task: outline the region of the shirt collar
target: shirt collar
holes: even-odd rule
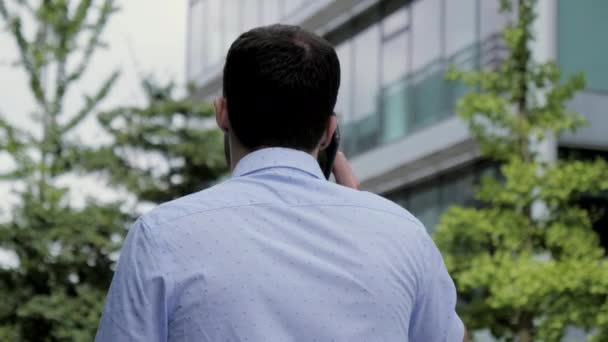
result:
[[[316,159],[311,154],[293,149],[285,148],[264,148],[250,153],[241,159],[237,164],[232,173],[232,177],[240,177],[263,169],[274,168],[288,168],[297,169],[307,173],[313,176],[321,179],[325,178]]]

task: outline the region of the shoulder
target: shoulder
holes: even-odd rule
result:
[[[341,187],[335,189],[340,192],[338,206],[352,207],[352,215],[362,222],[360,223],[373,228],[373,230],[383,238],[398,246],[404,254],[415,253],[419,254],[431,247],[432,240],[423,224],[412,214],[406,209],[386,198],[370,192],[353,190],[348,188]]]
[[[227,207],[240,205],[242,201],[242,197],[239,201],[238,192],[230,181],[226,181],[209,188],[165,203],[159,205],[148,212],[142,215],[139,219],[152,229],[172,224],[181,219],[205,213],[219,210]]]
[[[357,205],[379,213],[383,213],[388,217],[392,216],[397,221],[401,222],[400,227],[404,227],[405,226],[422,233],[428,235],[424,225],[412,214],[407,210],[401,206],[386,198],[370,192],[364,191],[359,191],[351,190],[354,193],[353,200]]]
[[[394,202],[388,199],[373,193],[363,191],[359,191],[361,205],[374,211],[385,214],[385,217],[391,217],[392,229],[396,236],[401,236],[406,240],[399,240],[411,247],[416,246],[415,250],[425,255],[437,250],[435,243],[422,222],[406,209]]]

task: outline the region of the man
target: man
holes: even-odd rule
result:
[[[356,190],[356,181],[343,154],[338,154],[334,172],[339,185],[326,181],[316,160],[318,153],[328,146],[337,124],[333,112],[340,81],[339,61],[331,45],[319,37],[293,26],[275,25],[247,31],[235,41],[228,52],[223,77],[223,97],[215,101],[217,124],[228,135],[232,173],[228,181],[211,188],[160,206],[138,220],[128,234],[108,296],[96,341],[463,341],[463,326],[455,311],[456,298],[454,285],[445,268],[441,255],[420,222],[404,209],[376,195]]]

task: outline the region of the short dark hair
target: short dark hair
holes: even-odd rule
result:
[[[312,151],[318,143],[334,110],[340,82],[340,67],[337,55],[332,45],[324,39],[297,26],[277,24],[253,29],[239,36],[230,48],[226,60],[223,77],[223,94],[226,99],[228,114],[234,134],[245,147],[253,150],[263,147],[285,147],[308,151]]]

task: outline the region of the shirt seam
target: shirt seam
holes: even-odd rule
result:
[[[316,179],[323,179],[325,177],[311,170],[296,166],[292,165],[272,165],[270,166],[265,166],[254,169],[253,170],[243,171],[233,174],[230,179],[232,179],[249,176],[256,173],[272,169],[287,169],[299,171],[315,178]]]
[[[164,220],[157,223],[160,224],[164,224],[198,214],[204,214],[221,210],[255,206],[284,206],[292,208],[309,207],[346,207],[366,209],[369,210],[386,213],[400,218],[405,219],[414,224],[418,227],[424,229],[417,219],[402,215],[396,213],[388,210],[377,208],[372,208],[359,205],[337,204],[311,204],[289,205],[269,202],[267,203],[259,203],[247,204],[205,209]],[[151,230],[150,226],[144,221],[146,227]]]

